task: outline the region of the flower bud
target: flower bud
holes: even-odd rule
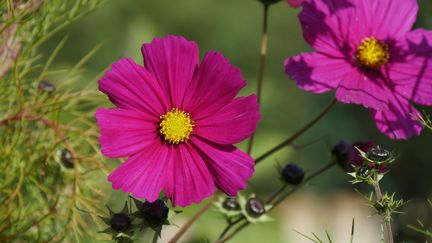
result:
[[[48,93],[50,93],[54,92],[56,88],[55,85],[45,80],[44,80],[40,82],[38,86],[39,90],[44,91]]]
[[[131,225],[131,218],[126,213],[120,212],[121,213],[116,213],[111,216],[110,223],[110,227],[116,231],[122,232],[128,230]]]
[[[62,149],[60,155],[60,160],[63,166],[69,169],[75,168],[74,167],[74,160],[72,155],[70,151],[66,149]]]
[[[141,214],[141,215],[150,225],[155,226],[159,226],[164,224],[168,217],[169,209],[166,205],[164,201],[160,199],[158,199],[152,203],[146,202],[142,204],[142,206],[139,210]]]
[[[370,169],[366,166],[362,166],[364,167],[360,167],[357,171],[357,175],[361,177],[365,178],[369,175]]]
[[[240,210],[240,206],[236,199],[234,198],[227,198],[223,203],[222,205],[224,209],[226,209],[228,211],[236,211]]]
[[[251,216],[253,218],[258,218],[266,212],[265,206],[263,202],[260,199],[256,198],[251,198],[247,200],[246,205],[246,211],[250,217]]]
[[[297,185],[301,183],[303,181],[304,177],[304,172],[300,167],[295,164],[291,163],[286,166],[285,167],[282,171],[282,177],[285,182],[292,185]]]
[[[378,146],[376,147],[374,147],[368,150],[366,156],[371,160],[375,162],[383,162],[389,159],[391,156],[390,152],[388,150],[381,148]]]
[[[363,151],[367,151],[376,145],[372,141],[366,142],[356,142],[352,144],[344,141],[340,141],[332,149],[331,153],[334,157],[336,161],[342,168],[348,172],[353,172],[353,166],[358,167],[363,166],[363,158],[359,154],[356,148],[357,148]]]

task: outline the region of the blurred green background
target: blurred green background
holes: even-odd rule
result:
[[[97,89],[97,76],[113,62],[122,57],[133,57],[137,62],[142,63],[140,48],[142,43],[151,41],[153,37],[171,34],[182,35],[199,43],[201,57],[208,50],[221,51],[236,66],[240,67],[249,86],[241,92],[246,95],[254,91],[257,73],[262,17],[262,5],[256,0],[184,0],[180,1],[166,0],[109,0],[105,5],[87,17],[81,19],[53,37],[43,48],[43,53],[49,54],[65,34],[69,34],[68,42],[57,60],[57,65],[67,67],[72,65],[94,47],[102,42],[102,47],[88,63],[84,77],[77,83],[75,88],[79,89],[91,83],[92,88]],[[285,148],[258,166],[249,187],[264,198],[280,187],[275,164],[297,163],[309,172],[329,161],[331,148],[339,140],[355,141],[360,140],[372,140],[386,148],[395,151],[398,156],[397,162],[383,182],[384,191],[396,192],[397,197],[409,199],[422,205],[432,193],[432,181],[430,177],[432,169],[432,132],[424,130],[423,134],[408,141],[393,141],[378,132],[368,111],[360,106],[337,104],[335,108],[317,125],[297,141],[297,145],[316,142],[300,149]],[[319,95],[310,94],[296,88],[295,83],[284,74],[283,61],[287,57],[312,50],[303,39],[297,15],[300,10],[291,8],[283,1],[271,6],[269,21],[269,44],[261,111],[263,118],[258,128],[253,155],[257,156],[286,138],[315,116],[333,97],[334,93]],[[320,198],[327,198],[347,192],[353,192],[353,186],[348,182],[349,177],[338,168],[333,168],[303,189],[318,198],[315,202],[317,206],[321,203]],[[277,221],[264,225],[249,227],[231,242],[287,242],[281,234],[296,234],[292,229],[281,228],[279,214],[273,214]],[[214,240],[224,226],[224,220],[213,211],[199,221],[192,234],[187,237],[187,241],[198,242],[207,239]],[[420,215],[423,220],[431,222],[431,211],[426,213],[399,216],[395,229],[399,231],[397,241],[416,242],[420,239],[412,232],[406,229],[406,222],[410,222]],[[432,28],[431,1],[422,0],[416,27]],[[122,202],[117,200],[126,198],[125,194],[113,192],[107,199],[110,204],[115,205]],[[185,209],[182,217],[191,216],[198,207],[192,206]],[[351,218],[347,218],[346,229],[348,235]],[[308,234],[311,229],[295,229]],[[327,227],[324,221],[321,225],[322,232]],[[420,110],[428,110],[422,106]],[[108,101],[104,106],[110,106]]]

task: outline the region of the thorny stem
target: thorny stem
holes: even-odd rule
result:
[[[292,144],[295,140],[312,127],[327,114],[336,103],[336,99],[332,99],[332,101],[312,120],[302,128],[287,139],[276,146],[255,159],[255,164],[257,164],[271,155],[276,152],[283,148]]]
[[[265,65],[267,53],[267,47],[268,43],[267,39],[268,21],[268,14],[269,4],[265,3],[262,5],[264,6],[263,11],[263,23],[261,41],[261,45],[259,63],[259,68],[258,73],[256,90],[258,103],[261,103],[262,89],[263,80],[264,76]],[[254,137],[255,133],[253,133],[250,137],[248,141],[247,152],[249,154],[251,154],[253,145]]]
[[[385,238],[387,243],[392,243],[394,242],[393,237],[391,222],[391,216],[390,218],[387,214],[389,213],[387,209],[383,214],[380,214],[381,220],[384,227],[384,232]],[[376,200],[379,201],[381,201],[383,196],[380,188],[378,177],[377,173],[374,178],[374,188],[376,196]]]
[[[336,164],[332,161],[322,167],[313,173],[309,176],[299,185],[293,188],[288,192],[284,195],[280,196],[283,192],[283,190],[279,190],[273,195],[269,201],[274,201],[272,208],[268,211],[272,210],[282,202],[289,196],[300,188],[319,175],[331,168]],[[245,219],[243,216],[242,218],[227,225],[223,232],[216,241],[218,243],[226,242],[232,238],[244,228],[250,224],[250,222],[246,221],[229,235],[225,237],[226,233],[233,227],[238,223],[244,220]],[[284,189],[287,187],[281,187]]]
[[[178,241],[187,231],[210,207],[211,209],[212,204],[219,198],[219,193],[217,192],[210,201],[205,204],[198,212],[183,225],[171,239],[169,242],[170,243],[174,243]]]

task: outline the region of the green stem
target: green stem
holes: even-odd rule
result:
[[[267,42],[268,18],[268,13],[269,5],[265,3],[262,5],[264,6],[263,11],[263,24],[261,40],[261,47],[260,51],[259,68],[258,73],[256,90],[258,103],[261,103],[263,80],[264,76],[265,64],[266,61],[268,41]],[[250,137],[248,142],[247,151],[248,154],[251,154],[253,145],[254,137],[255,133],[253,133]]]
[[[152,243],[157,243],[159,237],[158,232],[155,231],[154,234],[152,241]]]
[[[394,242],[393,237],[391,222],[391,217],[387,214],[389,213],[387,209],[386,212],[380,215],[383,227],[384,227],[384,232],[385,238],[387,243],[392,243]],[[376,174],[374,178],[375,181],[373,187],[374,185],[374,187],[376,198],[377,201],[381,201],[383,196],[381,191],[378,178],[378,174]]]
[[[295,140],[312,127],[327,114],[336,103],[336,99],[332,99],[332,101],[312,120],[302,128],[287,139],[276,146],[255,159],[255,164],[259,163],[274,153],[287,146],[291,145]]]

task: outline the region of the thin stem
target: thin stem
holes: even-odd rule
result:
[[[157,243],[159,237],[158,232],[155,231],[154,234],[152,241],[152,243]]]
[[[276,152],[283,148],[292,144],[295,140],[312,127],[327,114],[336,103],[336,99],[332,99],[332,101],[312,120],[302,128],[287,139],[268,151],[257,158],[255,160],[255,164],[257,164],[271,155]]]
[[[269,198],[266,204],[272,204],[273,201],[280,195],[284,192],[288,185],[289,184],[284,183],[284,185],[275,193]]]
[[[209,209],[218,198],[219,197],[219,193],[216,193],[211,200],[204,205],[197,213],[185,223],[171,239],[169,242],[170,243],[174,243],[178,241],[187,231],[205,212]]]
[[[261,39],[260,57],[259,60],[259,67],[257,79],[257,84],[256,88],[257,96],[258,103],[261,103],[263,81],[264,75],[265,65],[267,53],[268,40],[267,36],[268,26],[268,14],[269,4],[265,3],[263,5],[263,23]],[[250,137],[248,142],[247,151],[248,154],[251,154],[253,145],[254,137],[254,132]]]
[[[274,201],[273,206],[269,211],[271,211],[272,210],[282,202],[289,196],[295,192],[304,185],[324,172],[331,168],[336,164],[332,161],[322,167],[316,171],[314,172],[309,176],[299,185],[290,190],[290,191],[283,195],[278,198],[277,197],[282,194],[283,190],[287,187],[283,187],[278,191],[271,197],[272,201]],[[222,234],[221,234],[216,242],[219,243],[224,242],[232,238],[233,237],[249,224],[248,220],[244,223],[229,235],[228,236],[224,238],[224,235],[233,227],[238,223],[245,219],[244,217],[238,220],[227,225]],[[273,198],[277,198],[276,200]]]
[[[388,212],[388,210],[385,210],[387,211],[379,216],[381,216],[381,220],[384,227],[384,232],[385,238],[387,243],[392,243],[394,242],[393,237],[391,222],[391,217],[389,217]],[[380,188],[378,177],[377,173],[374,178],[375,182],[373,186],[375,191],[377,201],[381,201],[383,196]]]

